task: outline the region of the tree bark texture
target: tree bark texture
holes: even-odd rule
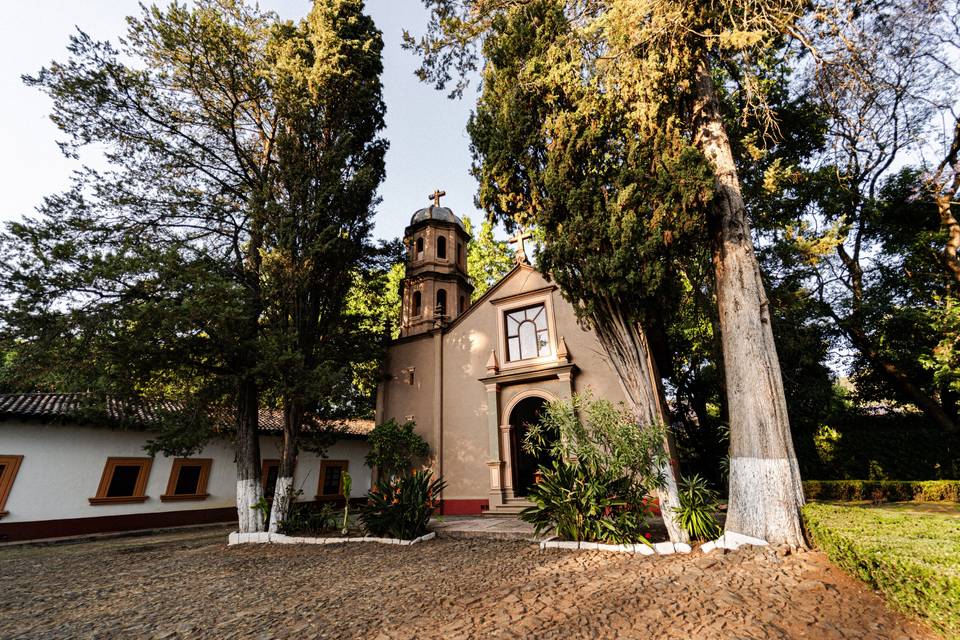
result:
[[[711,227],[714,232],[714,267],[730,425],[729,504],[725,530],[766,540],[774,544],[804,545],[799,510],[804,500],[798,465],[793,446],[779,363],[771,325],[769,306],[754,249],[738,176],[709,65],[705,60],[698,65],[694,110],[695,144],[711,164],[717,179],[717,192],[713,204]]]
[[[271,533],[278,532],[279,525],[286,520],[295,497],[294,492],[294,478],[297,462],[299,438],[303,417],[303,410],[301,402],[289,401],[284,404],[284,427],[282,453],[270,516],[269,529]]]
[[[257,383],[250,376],[241,380],[238,391],[236,419],[236,448],[237,486],[236,501],[238,516],[238,530],[243,533],[264,531],[263,514],[255,508],[263,496],[261,481],[261,463],[258,433],[259,403]]]
[[[595,314],[592,322],[599,340],[603,346],[615,370],[631,410],[641,424],[662,424],[668,428],[664,444],[669,462],[653,471],[664,477],[664,486],[655,491],[665,526],[672,542],[687,542],[689,538],[686,532],[680,527],[673,509],[679,505],[678,491],[675,464],[677,458],[673,441],[669,433],[669,419],[662,390],[644,330],[636,323],[625,318],[620,306],[609,301],[601,314]]]

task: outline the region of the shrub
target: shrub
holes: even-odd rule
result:
[[[928,514],[901,514],[885,511],[881,508],[847,507],[819,504],[807,504],[803,510],[805,524],[811,539],[833,562],[884,594],[893,605],[902,611],[920,616],[947,637],[960,637],[960,518]]]
[[[701,540],[711,540],[717,538],[722,531],[716,517],[719,507],[718,496],[716,492],[710,489],[705,479],[696,474],[680,480],[678,488],[679,506],[673,508],[678,517],[679,524],[691,538]]]
[[[298,503],[294,502],[291,507],[286,519],[278,524],[279,532],[286,535],[300,535],[307,534],[316,536],[333,531],[337,526],[337,515],[333,504],[325,503],[319,506],[315,503]]]
[[[378,481],[368,496],[368,503],[360,509],[360,518],[365,530],[374,535],[409,540],[425,534],[430,517],[438,505],[436,498],[446,485],[441,479],[434,479],[431,470],[421,470],[409,474]]]
[[[532,489],[528,498],[535,504],[521,511],[519,518],[534,525],[536,536],[551,530],[557,535],[568,540],[627,543],[644,540],[643,533],[647,529],[648,503],[644,499],[638,504],[630,504],[620,496],[628,494],[629,479],[593,470],[588,466],[555,459],[550,467],[540,467],[541,479]]]
[[[550,466],[540,466],[541,479],[527,497],[535,504],[521,512],[520,518],[535,525],[538,534],[551,529],[558,535],[567,539],[624,543],[642,540],[650,510],[646,494],[663,484],[662,470],[668,462],[663,446],[664,430],[662,425],[640,426],[626,409],[605,400],[595,400],[588,394],[575,394],[571,402],[557,401],[547,404],[538,425],[530,425],[523,447],[533,455],[548,454],[553,461]]]
[[[895,501],[937,502],[941,501],[960,502],[960,481],[941,480],[933,481],[852,480],[827,481],[816,480],[803,481],[805,496],[810,500],[860,501],[867,500],[876,502]]]
[[[380,477],[386,480],[401,476],[409,475],[417,464],[430,454],[429,444],[415,431],[415,422],[409,421],[401,424],[392,419],[374,427],[368,437],[369,451],[366,457],[366,464],[372,468],[376,468]]]

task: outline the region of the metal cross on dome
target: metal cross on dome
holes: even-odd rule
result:
[[[428,198],[433,199],[434,203],[434,206],[439,207],[440,205],[440,198],[446,195],[445,191],[437,189],[434,193],[429,195]]]
[[[517,245],[515,252],[515,259],[518,264],[530,264],[526,251],[524,240],[530,239],[533,237],[531,233],[519,228],[514,237],[508,239],[508,243]]]

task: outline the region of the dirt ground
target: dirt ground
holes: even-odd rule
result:
[[[226,529],[206,530],[58,545],[0,548],[0,637],[7,638],[577,638],[934,638],[929,630],[888,609],[880,598],[829,564],[822,554],[813,552],[781,557],[765,549],[715,555],[651,557],[591,552],[540,552],[536,545],[519,541],[440,539],[406,548],[364,543],[324,546],[248,545],[226,548]]]

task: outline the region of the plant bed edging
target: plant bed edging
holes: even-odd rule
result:
[[[311,537],[289,536],[284,534],[264,532],[248,533],[233,532],[228,535],[228,547],[240,544],[306,544],[323,545],[362,542],[372,542],[382,544],[408,546],[430,540],[436,537],[436,532],[430,532],[412,540],[366,536],[350,537],[346,538],[342,537]]]
[[[726,532],[715,540],[703,544],[700,548],[703,553],[709,553],[717,549],[735,550],[744,545],[763,546],[768,546],[768,541],[734,532]]]
[[[651,545],[642,543],[636,544],[610,544],[589,542],[565,541],[550,538],[540,542],[539,546],[541,551],[548,549],[604,551],[608,552],[647,555],[670,555],[676,553],[686,554],[691,552],[691,546],[684,543],[661,542]]]

